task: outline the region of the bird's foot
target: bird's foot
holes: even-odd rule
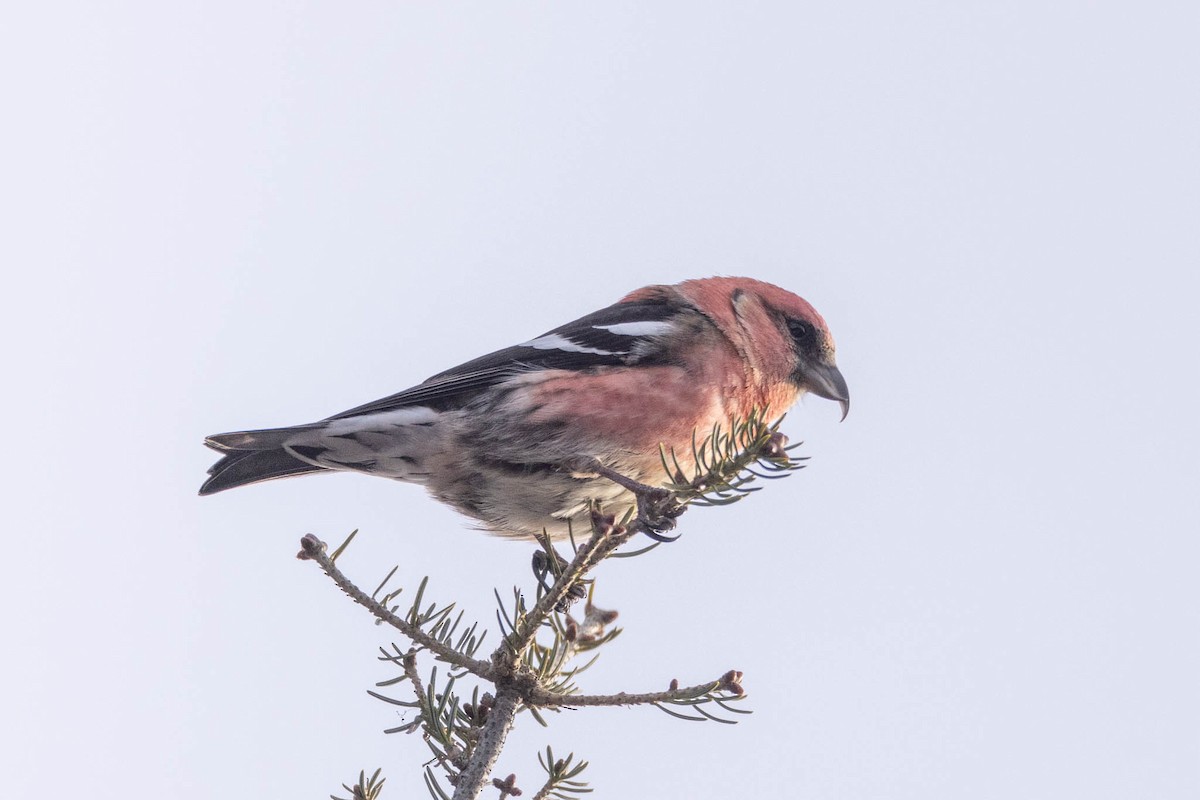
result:
[[[634,491],[637,501],[637,520],[640,524],[643,532],[649,537],[660,542],[672,542],[678,539],[679,535],[669,536],[664,534],[676,527],[678,517],[686,510],[686,506],[675,499],[671,492],[657,487],[645,486],[645,492]]]
[[[658,542],[672,542],[680,537],[664,535],[676,526],[676,520],[686,509],[686,505],[676,500],[671,492],[665,489],[648,485],[627,477],[595,461],[588,469],[614,482],[633,493],[637,502],[637,520],[643,533]]]

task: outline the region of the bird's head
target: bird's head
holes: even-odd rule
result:
[[[788,381],[801,391],[839,402],[844,420],[849,411],[849,391],[845,380],[836,364],[834,341],[822,316],[804,299],[777,286],[753,279],[720,277],[686,282],[680,285],[681,292],[716,323],[754,366],[772,377]]]

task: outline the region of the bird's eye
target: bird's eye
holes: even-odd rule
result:
[[[798,320],[790,319],[787,324],[790,332],[794,339],[801,341],[806,339],[810,334],[810,327],[806,324]]]

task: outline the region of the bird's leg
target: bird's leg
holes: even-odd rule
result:
[[[665,536],[665,532],[671,530],[675,527],[677,519],[687,507],[675,500],[671,492],[665,489],[641,483],[605,466],[593,458],[587,466],[587,471],[595,473],[619,485],[633,493],[636,499],[638,512],[637,519],[646,535],[660,542],[674,542],[679,536]]]

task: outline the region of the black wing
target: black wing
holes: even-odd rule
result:
[[[438,374],[407,390],[337,414],[328,419],[340,419],[419,405],[442,409],[460,406],[474,395],[519,373],[538,370],[583,370],[601,366],[616,366],[637,363],[656,363],[658,355],[657,341],[672,329],[670,319],[679,313],[679,307],[664,298],[616,304],[583,317],[526,342],[480,357]]]

